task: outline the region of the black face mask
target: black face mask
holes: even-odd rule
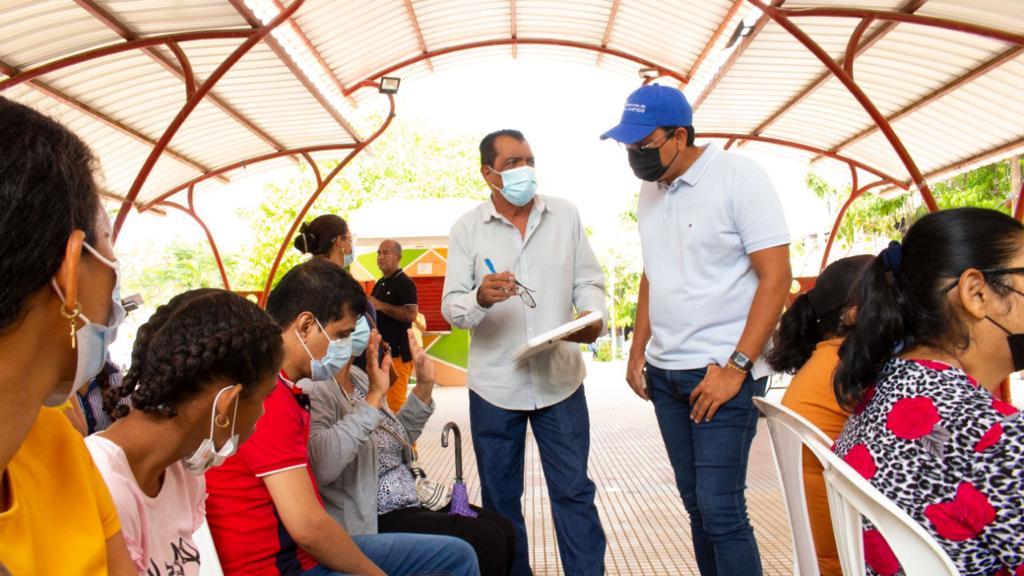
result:
[[[678,147],[675,155],[668,165],[662,165],[660,158],[660,148],[666,144],[675,133],[667,134],[667,139],[659,146],[655,148],[643,149],[627,149],[628,159],[630,165],[636,177],[642,180],[650,182],[655,182],[661,179],[678,156]]]
[[[1009,346],[1013,360],[1014,366],[1014,371],[1017,372],[1024,370],[1024,333],[1013,333],[990,317],[986,316],[987,319],[1006,333]]]

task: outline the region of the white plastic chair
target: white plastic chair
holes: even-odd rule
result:
[[[766,417],[779,474],[782,484],[784,501],[789,519],[794,553],[794,574],[801,576],[819,576],[819,566],[811,530],[804,488],[802,462],[804,444],[817,444],[827,449],[831,446],[831,440],[819,429],[800,415],[781,405],[762,398],[754,397],[754,404]]]
[[[223,572],[219,560],[213,539],[208,524],[204,521],[200,528],[193,534],[193,539],[199,551],[200,557],[200,576],[223,576]]]
[[[863,548],[863,518],[867,518],[884,537],[908,576],[955,576],[959,573],[948,556],[931,536],[911,517],[875,488],[850,466],[831,451],[828,446],[812,443],[807,446],[822,463],[839,558],[844,574],[865,574],[865,560]]]

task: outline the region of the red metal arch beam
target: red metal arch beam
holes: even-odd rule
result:
[[[40,80],[29,80],[25,84],[35,90],[105,124],[113,129],[126,135],[145,145],[155,146],[157,141],[135,129],[109,116],[62,91]],[[202,173],[208,173],[211,169],[198,161],[168,146],[165,153],[170,157]],[[19,71],[0,60],[0,72],[11,77],[18,75]],[[230,183],[227,178],[221,177],[224,183]],[[4,89],[0,87],[0,93]]]
[[[847,72],[818,44],[786,16],[787,11],[767,5],[761,0],[747,0],[759,8],[774,21],[781,26],[810,51],[826,66],[857,100],[887,138],[906,168],[915,184],[924,202],[930,211],[937,211],[938,207],[921,172],[898,136],[871,100]],[[895,13],[909,17],[913,15]]]
[[[846,72],[852,77],[855,58],[876,44],[897,26],[898,22],[884,22],[867,37],[862,38],[873,19],[865,17],[854,31],[849,40],[845,55],[841,61]],[[830,71],[826,69],[760,124],[752,132],[759,135],[763,133],[791,109],[796,106],[824,85],[832,75]],[[912,13],[920,8],[927,0],[910,0],[900,8],[901,13]]]
[[[347,88],[344,95],[348,96],[360,88],[384,76],[424,60],[435,58],[448,54],[487,47],[517,45],[541,45],[567,47],[590,51],[620,58],[634,62],[648,68],[655,68],[661,76],[670,77],[681,83],[686,83],[690,80],[685,74],[669,69],[654,62],[626,52],[594,44],[566,40],[547,38],[506,38],[468,43],[432,50],[407,59],[374,72]]]
[[[886,184],[906,190],[909,186],[900,180],[878,169],[851,158],[810,145],[783,139],[756,135],[721,132],[698,132],[694,135],[698,138],[764,142],[775,145],[797,149],[817,154],[821,154],[827,157],[844,163],[851,168],[856,168],[875,175]]]
[[[934,27],[977,35],[988,38],[1018,45],[1024,44],[1024,34],[950,19],[906,13],[897,11],[850,8],[811,8],[777,9],[777,13],[788,18],[797,17],[872,18],[877,20],[908,23]],[[761,4],[761,0],[747,0],[757,5]]]
[[[195,89],[195,79],[189,63],[182,50],[171,42],[168,46],[178,61],[178,65],[153,47],[142,49],[143,53],[185,84],[187,98],[191,96]],[[139,38],[138,34],[95,0],[74,0],[80,7],[124,39],[129,41]],[[210,93],[207,97],[208,101],[240,124],[265,143],[276,150],[282,149],[283,145],[239,111],[214,93]]]
[[[735,17],[739,10],[745,2],[745,0],[735,0],[723,19],[707,42],[686,75],[690,78],[695,78],[700,68],[706,60],[723,34],[726,32],[728,26]],[[680,85],[681,90],[685,85]]]
[[[254,30],[246,29],[212,30],[152,36],[123,42],[74,54],[28,70],[21,71],[11,77],[0,82],[0,92],[13,86],[65,68],[100,58],[124,52],[149,48],[159,46],[192,41],[226,39],[243,39],[252,37]]]
[[[356,148],[357,144],[349,143],[342,144],[310,146],[306,147],[288,149],[248,158],[214,169],[207,173],[176,186],[161,194],[152,200],[140,205],[139,212],[146,211],[176,194],[207,180],[244,167],[284,157],[298,155],[306,157],[312,153],[328,151],[350,150]]]
[[[820,270],[824,270],[828,263],[828,259],[833,246],[834,240],[845,215],[852,203],[870,189],[877,187],[886,183],[882,181],[877,181],[860,188],[856,188],[856,180],[851,193],[851,194],[838,213],[835,221],[830,233],[821,263]]]
[[[136,200],[158,159],[180,128],[202,100],[225,74],[254,46],[261,41],[275,28],[293,15],[306,0],[293,0],[292,4],[266,25],[252,32],[248,37],[197,89],[172,121],[144,163],[119,211],[113,227],[113,239],[115,243],[132,204]]]
[[[212,233],[195,209],[193,194],[194,188],[190,187],[188,193],[187,201],[188,203],[187,208],[174,202],[166,201],[160,203],[160,205],[179,210],[191,217],[200,227],[205,234],[219,270],[223,285],[226,290],[231,290],[225,267],[215,240]]]
[[[260,300],[260,305],[265,306],[274,279],[284,255],[296,230],[312,206],[336,175],[347,166],[350,161],[371,144],[382,134],[386,131],[395,116],[395,100],[393,94],[388,94],[389,104],[389,113],[387,118],[375,132],[356,146],[353,151],[322,179],[305,204],[299,212],[285,236],[272,264]]]
[[[725,62],[717,72],[712,79],[697,97],[692,101],[692,108],[695,112],[699,108],[711,93],[728,73],[736,62],[742,55],[767,24],[769,19],[766,14],[762,14],[755,23],[750,33],[740,41],[739,45],[734,48]],[[781,6],[785,0],[772,0],[772,6]]]
[[[987,74],[993,70],[1015,59],[1024,53],[1024,46],[1018,46],[1004,51],[995,57],[951,81],[887,117],[887,121],[891,124],[905,117],[967,84]],[[829,149],[833,152],[838,152],[862,140],[878,131],[877,125],[871,125]],[[816,162],[820,157],[812,158],[811,163]]]

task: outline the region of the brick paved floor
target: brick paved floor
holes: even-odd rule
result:
[[[690,545],[689,526],[659,434],[652,406],[633,395],[623,380],[623,364],[590,364],[586,385],[591,417],[591,444],[590,473],[598,487],[597,503],[608,539],[606,564],[608,575],[676,575],[698,574]],[[765,575],[792,575],[790,537],[767,431],[762,420],[753,445],[748,475],[748,505],[761,551]],[[440,448],[440,432],[445,422],[456,421],[463,432],[465,473],[471,502],[480,503],[479,485],[469,431],[468,396],[465,388],[439,388],[434,391],[438,409],[418,443],[422,464],[433,479],[454,478],[454,450]],[[544,479],[535,442],[528,437],[526,450],[524,509],[530,539],[531,561],[536,576],[562,575]]]

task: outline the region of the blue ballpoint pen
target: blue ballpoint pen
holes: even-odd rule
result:
[[[493,264],[489,258],[484,258],[484,262],[487,267],[492,274],[496,274],[497,273],[495,268]]]

